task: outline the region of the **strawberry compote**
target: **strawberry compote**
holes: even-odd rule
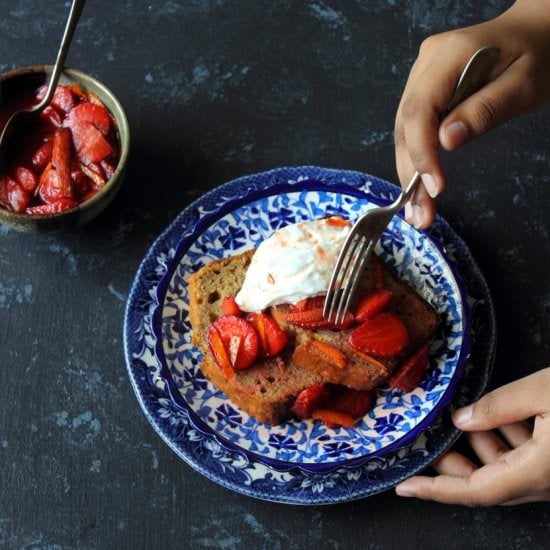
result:
[[[57,213],[68,210],[89,199],[101,190],[114,173],[119,159],[120,150],[117,137],[117,130],[114,118],[96,95],[85,91],[77,83],[58,86],[50,103],[42,112],[37,121],[7,152],[0,166],[0,207],[15,212],[38,216]],[[0,129],[4,126],[9,117],[17,110],[35,105],[45,96],[46,86],[35,87],[30,92],[23,88],[3,99],[0,108]]]

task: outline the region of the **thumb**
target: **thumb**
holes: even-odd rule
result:
[[[456,410],[453,415],[453,421],[458,428],[465,431],[480,431],[492,429],[526,419],[535,415],[550,411],[550,368],[547,368],[514,382],[501,387],[487,394],[474,404]]]
[[[501,124],[512,117],[526,112],[534,108],[536,99],[530,91],[532,88],[529,83],[526,65],[527,63],[523,58],[519,58],[494,80],[490,82],[460,104],[448,114],[441,124],[439,130],[439,140],[443,148],[450,151],[456,149]]]

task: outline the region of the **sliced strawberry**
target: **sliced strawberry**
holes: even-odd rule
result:
[[[59,198],[73,198],[73,193],[71,177],[71,138],[70,131],[65,128],[61,128],[55,131],[53,140],[52,157],[52,167],[55,169],[59,186]]]
[[[106,109],[101,105],[94,104],[89,102],[85,102],[76,106],[69,114],[64,122],[64,126],[69,127],[72,132],[74,145],[80,160],[87,165],[100,162],[112,154],[113,150],[111,146],[105,137],[109,132],[111,122],[110,117]]]
[[[232,316],[222,316],[213,323],[208,332],[208,342],[214,358],[219,366],[224,369],[224,360],[221,356],[217,347],[211,343],[212,338],[217,339],[212,335],[217,331],[223,344],[224,349],[229,358],[230,365],[233,370],[242,370],[247,368],[253,364],[257,357],[258,351],[258,338],[255,330],[253,326],[242,318],[230,315]]]
[[[303,299],[298,302],[294,304],[289,305],[288,312],[296,312],[307,311],[309,310],[323,308],[325,297],[323,296],[316,296]]]
[[[372,407],[374,400],[373,392],[369,390],[357,390],[345,387],[342,386],[339,390],[335,392],[328,403],[327,408],[343,413],[348,414],[355,419],[363,417]]]
[[[111,146],[100,131],[92,124],[88,122],[83,122],[70,127],[73,135],[73,142],[79,158],[83,164],[87,165],[100,162],[112,154],[113,150]]]
[[[313,411],[311,416],[313,419],[320,420],[326,425],[331,428],[336,426],[353,427],[355,423],[354,419],[351,415],[337,411],[328,409],[318,409]]]
[[[281,329],[273,317],[267,313],[259,312],[254,312],[247,315],[246,320],[255,328],[259,338],[261,348],[267,357],[272,357],[278,355],[286,345],[287,341],[287,337],[286,332]]]
[[[74,193],[77,198],[81,201],[84,196],[88,193],[93,186],[92,182],[90,180],[84,173],[80,168],[80,165],[76,163],[72,163],[71,168],[71,177]]]
[[[340,217],[336,216],[332,216],[326,219],[327,223],[327,224],[334,227],[338,227],[342,228],[344,227],[348,227],[352,226],[350,221]]]
[[[43,202],[47,203],[51,203],[61,198],[59,187],[60,187],[57,174],[50,161],[40,176],[38,189],[38,193]]]
[[[63,118],[59,111],[50,105],[49,104],[40,114],[40,118],[54,127],[57,128],[61,127],[63,124]]]
[[[349,311],[342,324],[338,324],[332,323],[326,320],[323,316],[324,296],[317,297],[309,298],[304,302],[303,300],[295,304],[290,306],[288,312],[284,314],[284,320],[289,323],[299,327],[312,330],[319,329],[323,329],[342,330],[348,328],[353,324],[354,318],[353,314]]]
[[[33,167],[41,173],[47,165],[51,161],[52,151],[52,141],[50,140],[41,145],[36,151],[32,157],[32,161]]]
[[[373,318],[366,320],[349,334],[349,340],[350,345],[362,352],[380,357],[387,358],[393,357],[402,351],[408,343],[409,339],[407,329],[400,319],[395,315],[391,313],[382,313]]]
[[[71,209],[77,206],[77,202],[72,199],[66,198],[62,198],[48,204],[44,204],[36,206],[26,208],[26,213],[32,215],[48,215],[63,212],[67,210]]]
[[[231,315],[240,316],[242,312],[236,302],[234,297],[230,296],[227,296],[223,298],[221,306],[221,311],[223,315]]]
[[[388,381],[389,388],[399,389],[405,392],[411,391],[418,386],[425,372],[429,365],[429,349],[427,344],[422,344],[410,357],[406,359],[402,366],[394,373]]]
[[[299,418],[310,418],[313,410],[320,408],[326,403],[329,398],[329,391],[326,385],[322,383],[311,386],[301,391],[298,395],[293,405],[292,410]]]
[[[209,348],[217,364],[222,370],[226,378],[229,379],[234,376],[234,371],[222,338],[219,331],[215,326],[211,326],[207,334]]]
[[[26,167],[21,166],[16,169],[15,175],[17,180],[21,185],[28,193],[32,195],[36,189],[38,183],[38,179],[34,173]]]
[[[75,98],[70,87],[61,85],[62,86],[57,86],[52,98],[50,105],[53,105],[57,109],[67,113],[71,111],[75,105]],[[37,92],[36,97],[40,101],[45,97],[47,90],[47,85],[43,85]]]
[[[359,303],[356,309],[355,318],[358,321],[364,321],[373,317],[382,312],[392,298],[392,292],[385,289],[375,289],[368,293],[360,299]]]
[[[94,104],[89,102],[85,102],[76,106],[69,114],[64,125],[70,127],[74,132],[74,128],[83,125],[91,124],[104,135],[108,134],[110,127],[110,118],[106,109],[101,105]]]
[[[10,178],[7,178],[7,188],[8,202],[12,209],[16,212],[20,213],[24,213],[31,199],[31,195],[25,190],[21,184],[15,181]]]
[[[318,340],[312,340],[309,347],[311,352],[326,362],[341,369],[345,369],[347,365],[347,359],[345,354],[337,348],[325,342]]]

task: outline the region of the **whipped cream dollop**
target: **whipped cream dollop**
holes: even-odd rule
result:
[[[334,217],[289,225],[276,231],[259,245],[248,268],[243,285],[235,299],[241,310],[249,312],[263,310],[270,306],[286,303],[295,303],[305,298],[316,296],[326,293],[332,272],[340,250],[352,226],[342,219]]]

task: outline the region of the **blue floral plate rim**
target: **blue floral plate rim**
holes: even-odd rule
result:
[[[196,429],[215,438],[217,442],[229,451],[242,452],[252,460],[256,460],[280,471],[287,471],[297,468],[307,472],[320,472],[333,470],[339,468],[354,468],[373,458],[381,457],[411,443],[440,415],[442,410],[452,401],[454,391],[461,377],[464,366],[470,352],[470,338],[471,316],[467,303],[467,293],[457,268],[438,239],[422,231],[440,253],[453,275],[462,300],[462,315],[464,322],[464,338],[454,375],[445,392],[436,405],[421,422],[394,442],[367,455],[324,464],[301,462],[289,462],[265,456],[243,448],[220,435],[205,424],[188,405],[179,391],[169,370],[166,362],[161,335],[162,315],[162,305],[170,282],[179,263],[198,235],[215,222],[238,207],[265,197],[291,192],[304,191],[319,191],[345,194],[380,205],[386,205],[391,201],[378,199],[363,191],[344,184],[338,185],[327,185],[313,179],[305,179],[295,183],[284,183],[272,185],[260,190],[250,190],[241,197],[226,202],[217,210],[200,218],[188,231],[188,235],[180,240],[173,256],[168,263],[166,272],[158,284],[156,291],[156,300],[159,305],[154,312],[152,322],[153,330],[156,335],[155,355],[161,366],[161,375],[175,404],[186,411]],[[220,186],[216,189],[221,192],[224,186]]]
[[[304,177],[319,178],[325,182],[342,181],[361,188],[367,180],[372,180],[383,186],[392,184],[370,175],[354,171],[311,166],[296,166],[274,169],[236,179],[210,191],[184,209],[150,246],[138,268],[129,293],[124,315],[123,342],[127,370],[131,385],[144,414],[162,440],[185,462],[210,480],[233,491],[252,497],[268,501],[298,505],[316,505],[340,503],[368,497],[389,489],[428,466],[451,446],[459,435],[446,412],[410,446],[382,459],[375,459],[355,469],[313,474],[306,472],[296,471],[282,479],[276,479],[266,466],[265,473],[259,477],[252,472],[257,465],[210,445],[208,440],[201,438],[190,439],[185,437],[186,421],[179,410],[173,410],[168,392],[153,386],[151,372],[155,367],[150,356],[145,360],[140,354],[144,345],[144,334],[149,310],[154,300],[150,292],[159,278],[154,261],[155,257],[168,256],[170,242],[176,243],[175,233],[179,234],[179,224],[208,197],[215,198],[222,188],[225,192],[229,186],[260,185],[253,177],[258,177],[262,186],[265,180],[279,181],[289,178],[294,180]],[[468,289],[481,299],[472,316],[473,322],[483,328],[480,336],[472,345],[471,361],[467,362],[463,378],[456,391],[452,407],[462,406],[479,398],[488,384],[494,363],[496,342],[496,325],[494,308],[488,285],[467,246],[442,217],[438,214],[431,230],[441,236],[446,246],[450,244]]]

